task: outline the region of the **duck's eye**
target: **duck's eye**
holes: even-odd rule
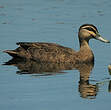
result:
[[[97,31],[90,27],[86,27],[86,28],[83,29],[88,29],[86,30],[91,31],[95,33],[96,35]]]

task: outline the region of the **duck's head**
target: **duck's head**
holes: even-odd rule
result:
[[[81,26],[80,25],[79,32],[79,39],[80,43],[85,40],[85,41],[89,42],[89,40],[93,38],[101,41],[106,43],[110,43],[110,41],[103,38],[99,33],[97,29],[94,25],[90,24],[85,24]]]

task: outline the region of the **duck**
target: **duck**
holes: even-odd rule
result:
[[[75,51],[74,49],[60,45],[55,43],[39,42],[18,42],[16,43],[19,47],[14,50],[8,50],[2,51],[8,54],[14,58],[18,58],[28,60],[32,60],[38,62],[42,62],[63,63],[81,63],[94,62],[94,55],[89,45],[89,40],[91,39],[95,39],[101,41],[105,43],[110,43],[110,41],[103,38],[99,33],[97,27],[92,24],[85,24],[81,25],[78,32],[78,36],[80,47],[79,51]]]

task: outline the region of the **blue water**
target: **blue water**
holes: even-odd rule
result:
[[[95,56],[95,61],[94,68],[90,71],[89,86],[96,88],[95,92],[92,89],[92,94],[95,93],[96,95],[91,98],[87,97],[84,92],[80,92],[80,87],[84,89],[84,85],[80,85],[79,80],[80,82],[80,73],[77,69],[75,70],[65,70],[62,74],[58,72],[52,75],[43,75],[43,76],[35,74],[17,74],[17,71],[21,70],[15,66],[7,66],[1,65],[5,62],[11,59],[11,57],[1,51],[0,52],[0,110],[21,110],[19,109],[28,110],[32,109],[45,110],[71,110],[75,109],[80,110],[106,110],[104,109],[110,110],[111,94],[110,87],[110,83],[111,77],[108,71],[108,66],[111,62],[111,48],[110,44],[105,44],[101,42],[94,40],[90,40],[90,46],[92,49]],[[111,41],[111,36],[110,38],[111,32],[110,30],[111,26],[111,0],[103,0],[99,1],[95,0],[92,1],[86,0],[29,0],[0,0],[0,50],[13,49],[17,47],[15,42],[22,41],[27,41],[52,42],[56,43],[78,50],[79,46],[77,35],[79,26],[85,23],[90,23],[96,25],[100,33],[107,39]],[[46,72],[46,74],[50,74],[50,72]]]

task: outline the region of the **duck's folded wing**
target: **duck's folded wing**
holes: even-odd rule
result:
[[[42,61],[41,62],[43,61],[52,62],[63,62],[71,60],[70,57],[71,59],[74,52],[75,54],[75,51],[73,49],[65,47],[62,46],[54,43],[50,43],[38,42],[19,42],[16,44],[20,46],[18,48],[14,50],[8,50],[3,52],[5,52],[12,56],[13,57],[18,57],[22,58],[31,59],[38,61]]]
[[[73,49],[59,45],[55,43],[51,43],[37,42],[17,42],[19,43],[15,43],[27,51],[28,49],[28,51],[32,49],[35,50],[35,48],[38,52],[38,50],[43,51],[50,54],[53,53],[57,54],[58,53],[64,54],[67,53],[72,54],[76,52],[73,50]]]
[[[36,45],[35,44],[37,43],[29,42],[16,42],[18,43],[15,43],[26,50],[30,47],[35,47]]]
[[[50,49],[60,48],[64,48],[64,47],[59,45],[55,43],[51,43],[39,42],[17,42],[16,44],[18,45],[26,50],[29,48],[34,48],[41,49],[39,48],[43,49],[47,49],[45,48]]]

